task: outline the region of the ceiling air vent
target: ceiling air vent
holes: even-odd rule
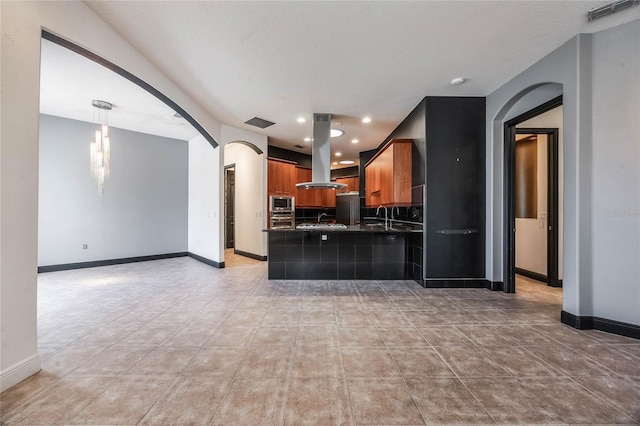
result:
[[[275,124],[276,123],[267,120],[256,117],[254,117],[244,123],[247,124],[263,129],[266,128]]]
[[[294,147],[299,149],[303,149],[306,147],[298,144],[295,145],[294,146]]]

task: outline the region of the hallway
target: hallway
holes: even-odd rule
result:
[[[640,341],[596,331],[577,331],[559,323],[562,291],[518,276],[516,295],[479,289],[425,289],[410,281],[267,281],[266,263],[227,254],[228,268],[216,269],[186,257],[105,267],[39,274],[38,283],[39,311],[39,343],[43,371],[0,395],[1,424],[161,424],[248,425],[265,424],[416,425],[436,423],[636,423],[640,421]]]

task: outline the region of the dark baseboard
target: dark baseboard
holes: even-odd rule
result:
[[[640,339],[640,325],[636,325],[608,319],[590,316],[577,316],[563,310],[561,313],[561,322],[580,330],[593,329],[637,339]]]
[[[234,254],[240,255],[246,257],[262,261],[266,261],[267,260],[267,256],[263,256],[243,251],[239,250],[238,250],[234,248]]]
[[[504,287],[504,286],[503,282],[497,281],[484,280],[486,290],[487,289],[493,291],[503,291]]]
[[[548,283],[548,277],[545,275],[531,271],[516,267],[514,270],[516,274],[518,274],[532,279],[538,281],[546,283]]]
[[[154,255],[133,257],[113,259],[93,261],[73,263],[53,265],[43,266],[38,266],[38,273],[42,273],[78,269],[88,268],[113,265],[156,260],[180,257],[184,257],[187,256],[187,252],[176,252],[178,253],[173,253]]]
[[[225,267],[225,263],[223,262],[218,262],[198,255],[191,252],[187,252],[187,256],[206,264],[217,268],[221,269]]]
[[[428,288],[485,288],[485,279],[424,279],[421,283],[423,287]]]

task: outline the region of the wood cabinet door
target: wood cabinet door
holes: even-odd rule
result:
[[[336,190],[330,189],[322,189],[322,207],[328,208],[332,208],[336,207]]]
[[[296,174],[296,168],[294,164],[276,160],[270,159],[268,161],[268,192],[272,195],[289,195],[296,196],[296,188],[295,186],[297,177]]]
[[[312,206],[312,194],[309,190],[302,188],[296,188],[296,207],[308,207]],[[300,167],[296,167],[297,183],[310,182],[312,177],[311,169],[304,168]]]

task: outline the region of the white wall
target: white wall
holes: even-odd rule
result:
[[[0,132],[0,168],[2,175],[0,186],[0,285],[1,296],[0,377],[0,391],[7,388],[39,370],[40,364],[37,352],[36,307],[38,202],[38,145],[39,89],[41,29],[46,29],[88,49],[118,65],[150,84],[180,105],[215,138],[219,137],[219,122],[156,68],[111,28],[81,2],[22,2],[0,1],[0,13],[2,36],[0,53],[2,66],[0,79],[1,85],[0,114],[2,121]]]
[[[563,279],[563,235],[564,213],[563,207],[564,203],[564,191],[563,146],[563,107],[562,105],[524,122],[517,126],[525,128],[558,128],[558,221],[558,279]]]
[[[267,137],[262,135],[223,125],[221,131],[221,140],[225,144],[224,155],[224,166],[235,164],[235,249],[260,256],[267,256],[267,235],[262,230],[267,228],[266,198],[267,190],[266,185]],[[246,145],[232,142],[249,142],[262,151],[262,155]]]
[[[223,152],[222,148],[212,149],[208,142],[201,135],[189,141],[188,223],[188,251],[192,253],[218,263],[224,262],[223,220],[221,199],[223,192],[222,166]]]
[[[553,82],[561,84],[563,88],[564,247],[563,294],[563,310],[578,316],[596,316],[640,325],[640,292],[638,284],[640,249],[639,217],[634,210],[640,204],[640,164],[638,151],[640,106],[639,74],[640,70],[640,19],[590,36],[580,34],[510,81],[487,97],[487,189],[488,201],[487,208],[488,249],[487,279],[502,281],[503,261],[502,233],[503,179],[503,123],[512,106],[525,94],[546,83]],[[609,208],[630,213],[627,217],[606,217]]]
[[[516,232],[515,244],[516,246],[515,267],[543,275],[547,275],[547,221],[546,219],[548,211],[547,206],[547,175],[548,171],[547,162],[547,135],[541,134],[537,136],[536,146],[537,148],[536,165],[537,209],[536,218],[515,218]]]
[[[592,191],[593,272],[593,311],[595,316],[612,319],[640,325],[640,20],[632,24],[625,25],[596,35],[593,42],[593,114],[592,123],[594,144],[591,162],[593,168]]]
[[[46,115],[40,115],[39,171],[38,266],[181,252],[187,252],[187,174],[188,146],[186,141],[155,136],[111,127],[109,131],[112,149],[111,174],[106,180],[104,194],[99,194],[89,171],[89,146],[97,125],[80,121]],[[89,249],[83,250],[82,244],[87,244]]]

